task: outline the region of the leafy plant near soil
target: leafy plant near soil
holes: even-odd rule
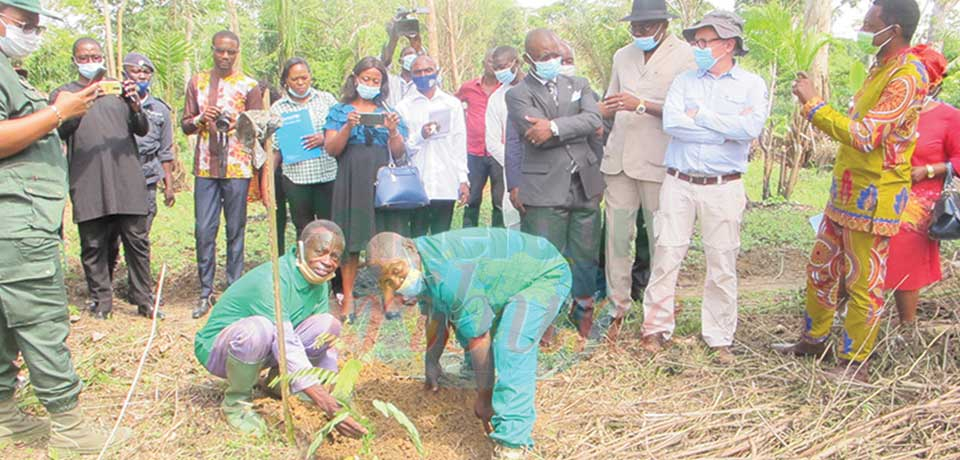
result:
[[[339,372],[316,368],[308,369],[274,378],[268,385],[275,387],[281,383],[286,384],[301,377],[312,377],[317,379],[321,385],[334,385],[331,394],[342,407],[316,434],[306,453],[306,459],[312,458],[316,452],[327,438],[335,429],[337,425],[349,417],[351,417],[367,429],[368,434],[361,439],[362,446],[358,454],[364,457],[370,457],[373,443],[376,436],[373,424],[358,411],[352,400],[353,393],[363,368],[362,362],[356,359],[349,359],[341,368]],[[395,419],[406,432],[421,458],[425,457],[424,447],[418,430],[411,420],[398,408],[392,403],[374,400],[372,405],[385,417]],[[340,342],[335,336],[324,335],[316,340],[315,347],[329,346],[337,348]]]

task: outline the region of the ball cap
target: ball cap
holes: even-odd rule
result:
[[[34,13],[58,20],[63,20],[62,16],[45,9],[41,7],[40,0],[0,0],[0,4],[11,6],[28,12]]]

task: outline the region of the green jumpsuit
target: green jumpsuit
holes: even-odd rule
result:
[[[537,357],[540,339],[568,298],[573,280],[568,263],[555,247],[545,239],[516,231],[498,228],[469,228],[413,239],[422,261],[425,279],[424,302],[433,313],[446,315],[455,330],[458,341],[464,346],[472,339],[491,332],[493,359],[496,374],[492,402],[494,411],[492,440],[511,447],[531,446],[535,412],[534,399],[536,387]]]
[[[37,397],[50,413],[62,413],[75,407],[81,387],[65,342],[69,332],[67,301],[63,275],[60,231],[67,192],[67,165],[56,130],[11,157],[0,159],[0,209],[4,210],[0,223],[0,319],[0,401],[13,398],[18,367],[13,364],[19,352],[23,355]],[[46,98],[16,74],[7,57],[0,52],[0,121],[25,117],[46,107]]]

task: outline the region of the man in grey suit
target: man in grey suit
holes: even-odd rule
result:
[[[595,94],[586,79],[560,75],[561,55],[559,38],[549,30],[537,29],[528,33],[525,42],[525,60],[531,69],[529,75],[506,94],[509,121],[523,141],[520,181],[510,191],[512,201],[522,213],[521,231],[547,238],[570,260],[574,277],[572,294],[576,302],[571,315],[582,337],[588,336],[592,323],[600,236],[600,219],[599,204],[603,188],[603,180],[599,168],[600,158],[588,143],[588,138],[595,133],[602,123]]]

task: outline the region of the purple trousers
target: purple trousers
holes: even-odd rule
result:
[[[265,317],[255,316],[239,320],[218,334],[205,366],[210,373],[226,379],[226,364],[228,356],[249,364],[263,362],[264,367],[272,367],[277,365],[279,355],[276,328],[273,322]],[[335,317],[329,314],[312,315],[295,327],[289,322],[284,322],[285,340],[288,372],[293,373],[316,367],[333,371],[337,370],[337,350],[326,343],[317,344],[317,339],[324,335],[339,337],[341,324]],[[299,392],[320,382],[311,376],[293,380],[291,384],[291,392]]]

